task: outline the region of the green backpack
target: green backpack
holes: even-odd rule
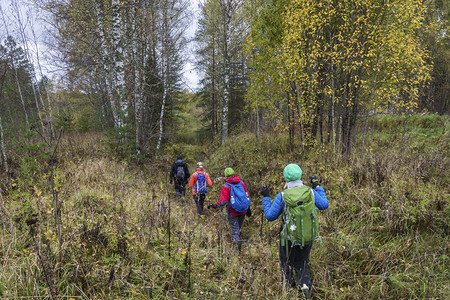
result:
[[[309,186],[302,186],[300,187],[294,187],[287,190],[282,193],[284,201],[283,218],[283,232],[284,238],[282,238],[282,246],[286,245],[286,240],[289,238],[294,245],[299,245],[303,248],[307,244],[313,243],[318,235],[319,227],[317,209],[315,205],[314,196],[313,192]],[[286,246],[286,252],[288,250]]]

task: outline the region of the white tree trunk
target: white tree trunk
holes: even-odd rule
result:
[[[161,111],[159,121],[159,132],[157,144],[155,152],[155,154],[157,154],[160,148],[161,143],[163,135],[163,121],[165,109],[166,99],[166,88],[164,88],[162,105],[161,107]]]
[[[39,87],[37,77],[33,67],[33,74],[34,84],[32,84],[32,88],[39,119],[41,124],[42,132],[45,133],[45,128],[43,120],[41,114],[41,110],[39,105],[39,101],[44,113],[46,119],[50,126],[50,130],[54,136],[53,127],[51,122],[50,117],[44,104],[41,93]],[[34,66],[34,60],[28,46],[28,41],[27,37],[25,33],[26,27],[23,25],[21,11],[17,0],[12,0],[11,2],[14,7],[15,11],[15,15],[19,28],[20,35],[22,40],[22,42],[24,49],[25,55],[28,61]],[[28,25],[29,23],[31,28],[34,27],[28,15],[26,22]],[[34,35],[34,29],[33,32]]]
[[[26,110],[25,101],[24,101],[20,85],[18,78],[18,75],[17,70],[15,66],[14,57],[11,57],[11,62],[13,70],[14,68],[15,74],[15,78],[17,85],[19,94],[24,112],[26,123],[28,127],[29,123],[28,114]],[[2,16],[3,21],[7,35],[9,36],[9,32],[5,17],[1,6],[0,4],[0,9]]]
[[[305,148],[304,133],[303,118],[302,111],[302,107],[300,101],[299,87],[298,87],[297,83],[295,83],[297,98],[298,105],[298,109],[300,128],[301,135],[302,149],[304,154],[305,152]]]
[[[227,91],[225,91],[223,106],[222,111],[222,128],[221,141],[222,145],[225,144],[228,137],[228,110],[229,100],[229,96]]]
[[[117,97],[118,106],[119,112],[124,112],[126,117],[128,105],[125,95],[124,64],[123,60],[124,58],[124,50],[121,39],[123,31],[123,26],[121,18],[121,11],[120,0],[112,0],[112,30],[111,34],[112,38],[113,60],[113,70],[112,74],[114,83],[114,96]],[[124,126],[124,122],[119,115],[117,119],[118,123],[117,124],[119,128]]]
[[[3,128],[1,114],[0,117],[0,139],[2,151],[3,164],[6,172],[8,172],[8,165],[6,152],[6,148],[4,138],[4,132]]]
[[[114,126],[117,126],[119,122],[118,112],[118,108],[115,100],[114,89],[114,83],[112,73],[112,69],[109,64],[111,54],[109,54],[106,45],[109,45],[109,42],[105,35],[105,27],[103,24],[100,7],[99,7],[97,2],[102,0],[97,0],[95,8],[96,18],[97,24],[99,29],[98,31],[100,38],[100,43],[101,62],[100,60],[102,73],[104,74],[106,92],[110,103],[110,107],[113,119]]]
[[[50,94],[49,90],[47,85],[44,85],[44,87],[46,95],[48,108],[48,112],[41,97],[41,101],[43,106],[45,110],[45,113],[48,119],[51,119],[53,115],[52,112],[52,108],[49,94]],[[43,73],[40,61],[39,50],[35,33],[35,32],[33,27],[31,28],[34,41],[36,50],[36,59],[41,78],[45,78]],[[50,124],[50,129],[53,136],[56,136],[54,130],[53,121],[51,121]],[[41,95],[40,92],[39,95]],[[36,74],[35,77],[36,79]],[[37,83],[37,78],[36,81]]]
[[[165,107],[168,95],[169,81],[170,72],[169,55],[169,41],[170,37],[169,12],[169,4],[167,0],[162,2],[162,18],[161,35],[162,39],[161,46],[161,66],[162,74],[163,92],[161,109],[159,121],[159,132],[158,139],[156,147],[155,154],[157,154],[160,148],[162,140],[163,134],[163,123],[165,111]]]
[[[121,13],[120,0],[112,0],[112,30],[111,34],[114,54],[113,53],[114,70],[114,74],[116,83],[116,87],[120,95],[121,93],[121,89],[123,89],[125,81],[124,78],[124,64],[123,60],[124,56],[124,50],[121,39],[123,31],[123,26],[121,18]]]

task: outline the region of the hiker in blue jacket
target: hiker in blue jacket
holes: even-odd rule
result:
[[[283,280],[288,284],[293,287],[297,286],[299,290],[309,299],[312,285],[311,279],[308,270],[308,264],[312,243],[309,243],[302,246],[297,243],[293,243],[285,234],[282,225],[282,230],[280,234],[279,252],[280,264]],[[302,189],[305,191],[305,186],[301,180],[302,172],[301,168],[295,164],[289,164],[284,169],[283,174],[287,184],[287,189],[283,192],[279,192],[272,203],[268,186],[262,186],[261,191],[264,213],[268,221],[273,221],[283,214],[283,221],[285,224],[288,217],[286,211],[288,210],[284,199],[286,193],[290,193],[291,197],[293,191],[295,196],[296,191]],[[328,201],[324,189],[320,185],[316,177],[311,175],[312,194],[315,205],[320,211],[328,208]],[[295,271],[295,281],[293,277],[293,271]],[[298,200],[301,205],[303,201]],[[309,190],[306,187],[306,192]]]

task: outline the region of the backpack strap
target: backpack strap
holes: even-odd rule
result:
[[[198,175],[200,175],[196,172],[193,173],[196,175],[196,180],[195,178],[196,182],[195,181],[196,188],[196,192],[195,190],[196,193],[196,195],[199,190],[198,179]]]
[[[304,219],[304,208],[302,205],[301,210],[301,227],[302,235],[301,244],[301,248],[305,247],[304,246],[304,223],[303,225]]]
[[[231,187],[233,184],[226,182],[223,184],[227,186],[227,187]],[[242,180],[238,182],[233,185],[241,184]]]
[[[284,208],[283,209],[283,230],[281,234],[281,246],[286,248],[286,257],[288,257],[289,253],[288,249],[288,245],[287,226],[286,222],[287,218],[287,210],[289,209],[285,201],[284,200],[284,190],[281,194],[283,201]]]
[[[314,210],[312,213],[312,229],[313,237],[316,237],[317,233],[316,231],[316,227],[317,217],[314,213]],[[314,248],[314,246],[316,238],[314,238],[314,240],[312,242],[312,248]]]

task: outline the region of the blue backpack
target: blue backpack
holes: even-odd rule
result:
[[[197,180],[195,186],[195,192],[198,193],[206,194],[207,193],[206,184],[206,178],[204,173],[202,174],[198,174],[197,172]]]
[[[243,213],[248,210],[248,209],[250,205],[250,200],[245,190],[240,181],[236,184],[232,184],[226,183],[227,186],[231,186],[230,193],[230,205],[233,210],[238,213]]]

